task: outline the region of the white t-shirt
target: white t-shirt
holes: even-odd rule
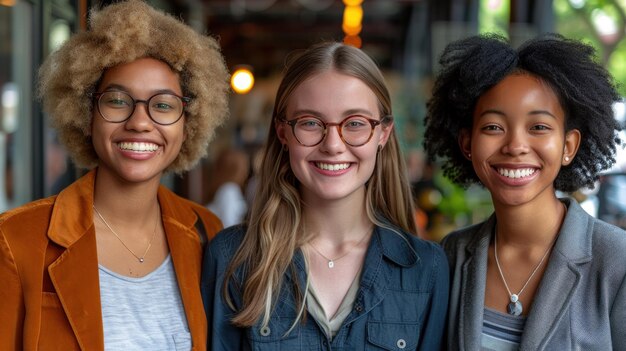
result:
[[[165,350],[184,350],[189,351],[191,347],[191,338],[170,254],[164,261],[156,270],[141,278],[134,278],[121,275],[99,266],[100,287],[104,333],[104,343],[106,351]]]

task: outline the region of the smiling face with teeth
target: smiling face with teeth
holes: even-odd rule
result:
[[[148,116],[145,104],[136,104],[133,114],[126,122],[114,123],[105,121],[94,107],[92,118],[92,141],[99,159],[98,177],[110,176],[130,182],[154,181],[158,183],[163,172],[177,157],[184,139],[184,117],[174,124],[165,126],[154,123]],[[137,100],[146,100],[157,93],[167,92],[182,96],[182,92],[178,75],[164,62],[150,58],[141,58],[131,62],[118,65],[106,70],[97,89],[98,92],[113,90],[124,91]]]
[[[355,147],[345,144],[338,133],[337,127],[329,126],[326,137],[317,145],[309,147],[301,145],[294,136],[290,126],[284,123],[276,123],[276,131],[279,138],[288,148],[291,169],[300,183],[301,196],[306,203],[311,204],[315,202],[342,199],[353,199],[362,206],[365,196],[365,184],[372,176],[376,163],[378,145],[385,145],[392,130],[392,125],[379,125],[374,128],[373,135],[369,142],[361,146]],[[288,99],[285,116],[287,120],[308,116],[313,116],[329,123],[338,123],[348,117],[357,115],[380,121],[380,105],[374,92],[363,82],[357,78],[330,69],[313,75],[298,85]]]
[[[577,151],[581,134],[576,130],[565,131],[565,114],[555,93],[546,83],[527,73],[515,73],[508,76],[480,97],[474,110],[472,131],[462,131],[459,141],[464,154],[470,159],[478,177],[491,194],[494,204],[520,205],[544,198],[555,198],[554,182],[562,166],[571,163]]]

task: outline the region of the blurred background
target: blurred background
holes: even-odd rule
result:
[[[544,32],[555,32],[590,43],[598,49],[598,59],[615,77],[623,96],[626,92],[626,0],[278,0],[152,0],[147,2],[180,18],[200,32],[209,33],[218,39],[234,79],[231,97],[231,118],[217,133],[217,138],[210,146],[209,157],[183,177],[168,175],[163,182],[181,195],[220,211],[225,204],[237,205],[224,211],[235,218],[224,218],[228,223],[240,221],[252,196],[259,159],[258,151],[263,144],[270,123],[273,100],[286,58],[292,52],[324,40],[342,41],[362,48],[378,63],[385,75],[392,94],[396,125],[409,169],[415,200],[420,209],[415,216],[424,237],[437,240],[454,228],[477,222],[488,216],[492,210],[488,194],[478,186],[463,190],[444,179],[437,165],[426,162],[423,152],[422,140],[425,105],[437,66],[438,55],[449,42],[476,33],[497,32],[507,36],[515,45]],[[84,172],[74,167],[49,126],[37,100],[35,90],[38,68],[43,60],[72,34],[86,29],[89,9],[113,1],[69,0],[0,0],[0,212],[39,198],[56,194]],[[620,149],[617,165],[605,174],[594,189],[582,189],[572,195],[593,215],[626,228],[626,154]],[[626,108],[622,102],[614,107],[616,118],[624,125]]]

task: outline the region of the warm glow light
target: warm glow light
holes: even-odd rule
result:
[[[354,36],[358,35],[361,31],[362,30],[362,26],[360,25],[357,27],[348,27],[344,24],[343,23],[342,28],[343,30],[346,35],[350,36]]]
[[[232,74],[231,81],[231,86],[234,91],[239,94],[245,94],[249,92],[252,88],[254,84],[254,77],[251,71],[247,68],[239,68]]]
[[[345,35],[343,42],[347,45],[348,45],[359,48],[362,46],[362,42],[361,38],[357,35],[347,35],[346,37]]]
[[[353,28],[360,27],[362,22],[363,16],[363,10],[361,6],[346,6],[344,11],[343,18],[343,27]]]
[[[14,6],[16,4],[16,0],[0,0],[0,5],[5,6]]]
[[[344,10],[342,28],[345,34],[343,42],[347,45],[353,46],[359,48],[362,46],[362,41],[359,35],[362,30],[363,10],[361,6],[362,0],[343,0],[346,6]]]

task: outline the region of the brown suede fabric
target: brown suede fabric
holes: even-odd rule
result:
[[[99,286],[97,252],[92,210],[95,169],[67,188],[58,195],[30,203],[0,215],[0,350],[104,350]],[[162,213],[162,219],[192,338],[193,350],[206,350],[207,326],[199,285],[202,254],[200,238],[194,226],[199,213],[210,239],[221,227],[219,219],[203,207],[177,196],[162,185],[157,193]]]

